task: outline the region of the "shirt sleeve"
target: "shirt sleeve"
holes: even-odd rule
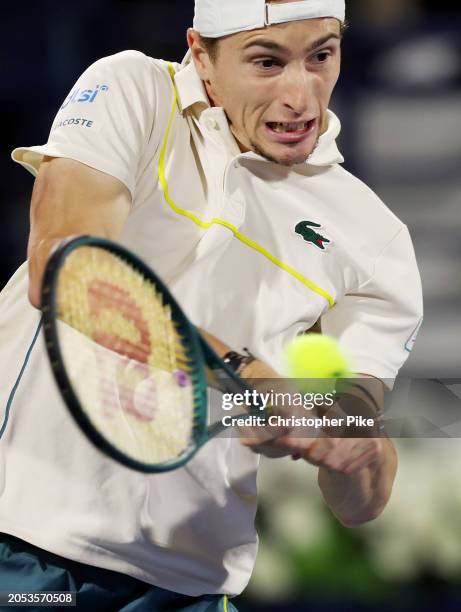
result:
[[[391,388],[399,370],[409,356],[422,321],[423,313],[422,291],[420,277],[411,240],[407,229],[405,225],[387,246],[376,260],[373,275],[353,293],[347,294],[328,312],[322,318],[322,332],[336,337],[349,357],[353,371],[374,376],[383,380],[387,386]]]
[[[47,144],[42,146],[16,148],[12,154],[13,160],[19,162],[35,175],[44,155],[74,159],[113,176],[125,184],[133,196],[140,157],[152,133],[156,107],[156,73],[162,70],[157,63],[138,51],[125,51],[99,60],[90,66],[77,81],[63,102],[53,122]],[[164,76],[157,80],[166,81]]]

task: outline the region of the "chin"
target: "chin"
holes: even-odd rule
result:
[[[288,167],[306,163],[306,162],[316,149],[319,140],[317,136],[314,142],[312,141],[304,143],[300,146],[292,145],[284,145],[276,146],[271,142],[251,143],[253,151],[273,162]]]
[[[283,166],[290,167],[296,165],[305,163],[313,151],[296,153],[288,151],[284,153],[279,151],[271,151],[253,143],[253,151],[268,160]]]
[[[293,156],[285,155],[287,156],[280,156],[277,163],[286,166],[292,166],[301,164],[305,163],[308,159],[310,155],[310,153],[306,154]]]

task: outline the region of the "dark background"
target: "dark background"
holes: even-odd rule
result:
[[[343,124],[340,147],[346,159],[345,167],[368,183],[410,228],[422,276],[425,299],[425,321],[413,355],[405,367],[406,375],[449,378],[461,376],[460,322],[461,292],[461,212],[461,9],[451,10],[449,1],[395,0],[349,0],[348,7],[350,26],[343,44],[343,72],[332,103]],[[185,30],[192,24],[193,0],[148,1],[144,0],[81,0],[77,3],[44,0],[40,2],[10,3],[2,9],[0,45],[0,113],[1,121],[0,178],[1,233],[0,248],[0,288],[4,285],[17,266],[25,259],[28,224],[28,210],[33,178],[9,158],[13,147],[45,143],[56,111],[81,72],[97,58],[129,48],[138,49],[151,56],[180,61],[186,51]],[[256,589],[248,609],[371,610],[379,604],[353,599],[349,607],[344,596],[335,608],[332,601],[312,607],[302,604],[272,608],[267,601],[258,608],[256,602],[262,594]],[[415,577],[416,599],[406,609],[435,609],[431,598],[441,586],[429,571]],[[437,609],[457,609],[454,597],[437,599]],[[381,609],[403,609],[407,595],[403,595]],[[430,583],[429,597],[418,587]],[[311,586],[307,576],[305,587],[308,594]],[[354,558],[362,553],[356,549],[351,554]]]
[[[395,0],[350,0],[347,8],[351,28],[344,39],[343,71],[332,105],[342,120],[341,149],[346,159],[345,167],[367,182],[409,227],[413,237],[424,284],[426,318],[414,353],[405,370],[412,375],[450,377],[459,375],[461,358],[455,330],[459,330],[458,310],[461,305],[461,247],[455,230],[461,226],[459,212],[461,145],[461,120],[459,111],[461,100],[461,9],[449,11],[449,1]],[[15,146],[45,143],[55,113],[80,73],[99,57],[130,48],[139,49],[151,56],[180,61],[186,51],[185,30],[193,21],[193,0],[171,0],[167,3],[150,0],[81,0],[77,3],[44,0],[39,3],[9,3],[3,11],[0,40],[2,76],[0,80],[1,139],[0,160],[2,228],[0,247],[0,288],[24,258],[28,226],[28,210],[32,180],[26,171],[12,162],[8,156]]]

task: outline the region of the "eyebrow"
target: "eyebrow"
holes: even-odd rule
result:
[[[246,50],[253,46],[258,46],[263,47],[269,50],[281,52],[285,53],[290,52],[288,48],[275,42],[272,40],[264,38],[254,39],[248,42],[241,50]],[[317,40],[312,43],[305,49],[305,54],[313,51],[327,42],[333,39],[341,40],[341,36],[333,33],[331,33]]]

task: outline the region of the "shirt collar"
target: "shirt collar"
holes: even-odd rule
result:
[[[183,112],[194,104],[199,103],[205,104],[209,108],[210,104],[204,85],[197,72],[189,50],[183,60],[180,68],[175,75],[175,81],[178,97],[178,101],[181,112]]]
[[[328,120],[328,126],[327,131],[320,136],[317,146],[306,162],[308,165],[319,166],[325,166],[344,162],[344,158],[337,147],[336,140],[341,130],[341,124],[339,119],[332,111],[328,110],[327,112]]]
[[[195,104],[199,103],[210,109],[211,106],[204,85],[197,72],[189,50],[183,60],[180,69],[175,75],[175,80],[178,97],[178,101],[181,112],[183,112]],[[339,119],[332,111],[328,110],[328,129],[319,139],[317,146],[305,164],[320,167],[345,162],[337,146],[336,140],[341,130],[341,125]],[[240,155],[244,157],[261,161],[268,161],[259,155],[252,152]]]

